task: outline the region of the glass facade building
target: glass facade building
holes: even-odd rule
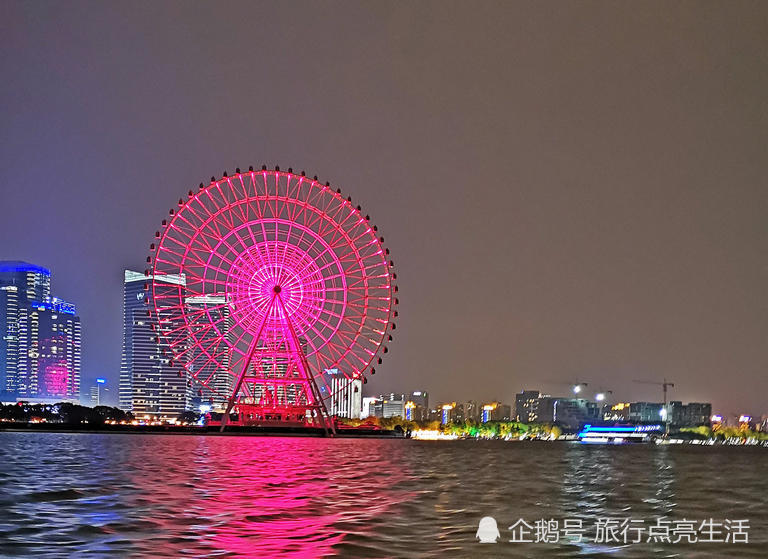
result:
[[[224,411],[233,388],[234,376],[229,372],[230,355],[228,351],[220,355],[221,349],[217,343],[221,333],[234,345],[235,340],[229,340],[232,323],[229,308],[225,303],[226,299],[224,295],[213,294],[203,296],[187,297],[184,302],[191,315],[203,311],[208,313],[211,321],[221,332],[212,328],[202,331],[198,335],[201,343],[193,348],[189,355],[189,362],[185,365],[188,371],[195,374],[197,378],[204,379],[213,390],[193,381],[188,384],[187,397],[187,405],[189,409],[197,411],[200,405],[210,405],[215,411]],[[217,354],[214,360],[213,353]]]
[[[51,275],[48,269],[21,261],[1,261],[0,266],[0,384],[0,399],[7,401],[25,400],[30,401],[80,401],[81,350],[81,324],[74,305],[51,295]]]
[[[188,408],[191,383],[190,375],[187,370],[171,366],[168,356],[170,352],[166,343],[158,339],[156,318],[149,315],[146,297],[145,284],[151,279],[138,272],[126,270],[124,277],[123,323],[123,341],[119,389],[119,405],[121,409],[132,412],[137,419],[175,419]],[[185,289],[185,278],[178,276],[167,276],[158,282],[170,290]]]

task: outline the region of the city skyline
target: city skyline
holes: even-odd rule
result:
[[[150,340],[155,338],[151,326],[153,321],[146,318],[146,311],[144,286],[147,279],[143,273],[124,269],[123,318],[124,335],[119,380],[108,402],[124,410],[145,414],[156,408],[165,416],[172,417],[185,410],[193,410],[213,397],[220,406],[219,397],[196,384],[190,376],[179,378],[178,371],[167,367],[162,348]],[[589,382],[579,381],[574,384],[559,382],[544,382],[540,384],[560,385],[559,389],[535,393],[552,400],[570,398],[563,395],[552,395],[573,390],[573,396],[604,403],[640,400],[625,394],[616,394],[604,385],[590,386]],[[22,261],[0,261],[0,272],[19,269],[25,274],[32,271],[47,280],[44,286],[37,279],[31,286],[38,299],[51,301],[50,307],[58,309],[66,307],[66,314],[75,314],[74,305],[50,295],[50,271],[38,265]],[[347,404],[334,404],[334,410],[352,410],[352,398],[357,402],[357,407],[363,409],[363,397],[368,393],[367,399],[375,399],[371,394],[386,394],[390,392],[376,392],[376,388],[363,388],[362,383],[357,381],[344,390],[342,398]],[[76,377],[78,393],[77,401],[91,402],[94,387],[108,383],[104,377],[96,377],[81,384],[79,366]],[[746,410],[743,406],[733,410],[715,409],[724,416],[738,417],[746,413],[760,418],[767,410]],[[436,402],[477,401],[481,403],[514,401],[513,399],[473,398],[448,398],[432,399]],[[164,397],[158,392],[160,384],[175,386]],[[227,375],[221,375],[219,390],[226,392]],[[666,380],[659,382],[646,380],[632,382],[661,386]],[[167,278],[171,284],[183,283],[183,278]],[[515,399],[529,390],[521,387],[514,394]],[[661,404],[661,399],[651,397],[644,401]],[[18,396],[34,399],[33,395],[25,392]],[[186,304],[195,305],[201,302],[192,298]],[[208,365],[208,374],[215,375],[215,371]],[[190,363],[193,367],[198,357],[192,357]],[[668,401],[682,401],[673,397],[671,393]],[[391,392],[392,395],[408,394],[408,392]],[[142,403],[134,405],[133,398],[138,398]],[[134,391],[137,377],[139,385],[138,392]],[[145,390],[153,394],[146,400]],[[195,396],[202,390],[206,397]],[[326,372],[324,376],[332,380],[333,376]],[[327,383],[338,387],[336,380]],[[704,398],[709,403],[713,398]]]
[[[768,320],[765,312],[768,244],[766,175],[765,42],[761,17],[715,5],[694,13],[673,5],[665,15],[644,6],[630,19],[619,6],[567,6],[554,16],[543,6],[506,6],[494,17],[468,6],[444,12],[423,6],[351,6],[332,18],[322,6],[309,5],[297,15],[290,7],[263,6],[258,17],[340,38],[307,58],[306,45],[289,40],[280,25],[268,26],[256,37],[235,36],[218,45],[213,30],[230,26],[233,14],[210,5],[170,15],[159,8],[139,6],[128,14],[111,5],[40,6],[11,3],[3,9],[12,25],[3,36],[4,56],[2,194],[7,211],[0,225],[0,259],[25,259],[56,271],[58,294],[76,303],[83,320],[83,384],[101,376],[117,387],[121,334],[120,295],[123,269],[143,270],[153,233],[181,193],[216,174],[263,163],[304,169],[349,191],[375,214],[396,259],[402,287],[399,335],[368,388],[377,392],[415,377],[439,399],[467,391],[477,399],[510,399],[517,390],[545,379],[565,383],[583,380],[643,400],[659,399],[655,387],[633,385],[633,379],[675,380],[674,397],[684,401],[712,401],[716,410],[765,413],[768,390]],[[48,178],[33,190],[22,178],[32,172]],[[286,76],[263,87],[263,74],[280,71]],[[242,87],[215,86],[237,75]],[[598,33],[571,24],[587,19]],[[435,18],[414,33],[428,11]]]

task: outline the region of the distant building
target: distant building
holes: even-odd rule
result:
[[[499,402],[492,402],[483,405],[480,417],[481,422],[485,423],[489,421],[511,421],[511,406],[503,404]]]
[[[583,423],[600,420],[601,416],[602,405],[582,398],[555,397],[528,390],[517,394],[515,419],[524,423],[537,423],[556,424],[569,429],[578,429]]]
[[[395,417],[400,417],[405,418],[405,405],[407,400],[405,394],[396,394],[393,393],[380,396],[382,407],[382,417],[386,418]]]
[[[628,422],[629,420],[630,403],[617,403],[613,405],[605,405],[603,413],[603,421],[622,422]]]
[[[482,411],[482,406],[477,401],[471,400],[463,403],[463,412],[465,420],[470,421],[477,422],[481,421]]]
[[[455,403],[453,407],[451,415],[451,421],[456,422],[461,422],[465,421],[464,404],[460,403]]]
[[[92,407],[99,406],[100,404],[100,393],[98,385],[93,385],[90,389],[90,393],[88,405]]]
[[[538,404],[538,400],[542,395],[540,391],[534,390],[524,390],[517,394],[515,400],[515,420],[524,423],[536,422],[538,414],[536,408]]]
[[[764,432],[768,432],[768,415],[762,415],[759,422],[758,427],[757,425],[759,431]]]
[[[48,269],[21,261],[1,261],[0,266],[0,400],[9,401],[23,400],[33,402],[80,401],[81,351],[81,324],[74,305],[51,295],[51,275]]]
[[[630,403],[629,420],[631,422],[637,423],[660,422],[663,418],[662,414],[663,404],[661,403],[637,402]]]
[[[320,384],[319,388],[324,399],[327,399],[327,407],[329,415],[347,418],[359,419],[363,410],[362,387],[362,379],[354,379],[350,380],[337,369],[329,369],[324,372],[323,378],[324,382]]]
[[[417,391],[414,391],[407,396],[409,401],[413,403],[413,407],[411,409],[411,416],[410,420],[417,421],[426,421],[429,410],[429,396],[427,391],[421,390]],[[408,413],[406,410],[406,416]]]
[[[692,402],[685,405],[683,410],[681,426],[687,426],[689,427],[709,425],[712,415],[712,407],[711,403],[696,403]]]
[[[440,406],[440,422],[444,425],[454,421],[455,417],[454,412],[455,412],[456,404],[455,402],[451,403],[446,403]]]
[[[170,349],[162,337],[158,339],[158,326],[156,318],[148,315],[148,308],[145,302],[145,284],[153,279],[138,272],[126,270],[124,280],[123,325],[124,331],[119,391],[119,404],[121,409],[133,412],[137,418],[149,417],[153,419],[174,419],[188,408],[190,374],[182,367],[171,367],[169,357]],[[185,277],[171,275],[155,279],[160,286],[164,285],[170,290],[185,289]]]
[[[361,420],[370,417],[382,417],[383,409],[378,407],[380,402],[378,398],[374,397],[364,397],[362,400],[362,405]]]
[[[427,421],[432,422],[436,421],[440,422],[442,417],[442,409],[438,407],[431,407],[427,413]]]
[[[106,390],[106,380],[103,378],[99,378],[91,385],[90,389],[89,398],[87,404],[92,407],[103,405],[105,405],[103,394]]]
[[[204,379],[213,390],[210,390],[198,382],[190,380],[187,384],[187,392],[185,398],[185,406],[192,410],[199,410],[200,405],[210,405],[215,411],[225,411],[228,401],[233,389],[234,377],[228,369],[230,353],[227,347],[223,347],[223,341],[229,340],[232,324],[229,307],[224,295],[211,295],[186,297],[185,306],[190,316],[198,316],[205,312],[205,321],[213,327],[199,329],[197,335],[198,343],[188,355],[188,361],[182,364],[186,371],[200,379]],[[216,360],[210,357],[216,354]]]
[[[601,405],[586,399],[572,398],[557,398],[554,403],[553,412],[553,423],[563,426],[570,429],[577,429],[586,423],[594,422],[600,419],[601,411]]]
[[[667,413],[670,425],[674,427],[692,427],[706,425],[711,425],[712,409],[711,403],[693,403],[684,404],[680,401],[669,401],[667,405]],[[664,415],[662,411],[664,407],[663,403],[635,402],[629,405],[628,421],[638,423],[657,423],[664,420]]]

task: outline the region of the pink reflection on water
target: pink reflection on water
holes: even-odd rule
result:
[[[397,485],[410,478],[404,468],[407,461],[402,454],[403,440],[362,441],[351,439],[330,439],[215,436],[211,437],[157,437],[172,443],[181,439],[188,442],[186,450],[160,459],[163,474],[138,477],[132,481],[142,486],[146,509],[153,511],[151,521],[157,525],[151,538],[138,543],[157,553],[172,555],[184,554],[211,556],[308,558],[334,555],[334,548],[353,535],[359,541],[364,540],[383,514],[408,497],[408,492]],[[162,490],[152,491],[145,487],[160,482]]]

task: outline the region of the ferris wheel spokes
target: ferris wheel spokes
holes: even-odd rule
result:
[[[162,337],[180,374],[203,385],[197,395],[209,394],[212,407],[229,412],[236,408],[244,424],[261,424],[262,419],[287,414],[328,430],[331,414],[338,413],[335,394],[353,382],[366,382],[365,374],[374,373],[385,344],[392,336],[396,286],[388,254],[374,224],[340,191],[307,176],[263,168],[213,179],[172,210],[152,245],[151,270],[147,270],[158,337]],[[163,278],[175,278],[171,288]]]

